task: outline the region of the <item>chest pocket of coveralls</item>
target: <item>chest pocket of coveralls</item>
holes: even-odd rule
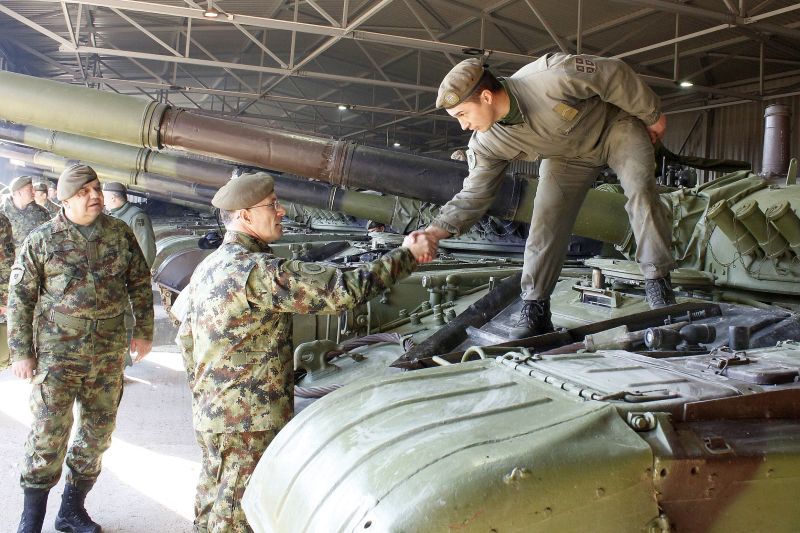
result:
[[[553,111],[560,119],[560,124],[558,128],[559,133],[563,135],[569,135],[582,120],[595,106],[597,102],[593,98],[588,100],[583,100],[576,102],[559,102],[553,107]]]

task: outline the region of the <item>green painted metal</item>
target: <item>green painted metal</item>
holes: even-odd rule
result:
[[[298,533],[368,531],[394,532],[487,531],[641,531],[660,514],[650,490],[651,450],[607,403],[588,402],[508,369],[492,360],[481,361],[357,382],[315,403],[279,434],[260,463],[244,499],[249,521],[257,533],[270,531]]]

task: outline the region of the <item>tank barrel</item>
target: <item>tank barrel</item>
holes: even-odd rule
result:
[[[47,128],[57,125],[61,131],[142,148],[160,149],[166,147],[214,157],[327,182],[339,186],[370,189],[442,205],[460,190],[468,169],[463,164],[300,134],[270,129],[192,113],[163,104],[144,101],[135,97],[103,92],[7,72],[0,72],[0,118],[23,124]],[[576,234],[622,245],[630,239],[631,232],[624,208],[624,196],[593,191],[587,199],[575,227]],[[528,222],[532,208],[535,181],[515,175],[506,175],[488,213],[509,220]],[[606,224],[599,225],[594,217],[599,209]]]

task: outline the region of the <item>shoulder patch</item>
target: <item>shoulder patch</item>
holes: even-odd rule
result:
[[[469,148],[466,152],[467,162],[469,170],[471,170],[475,168],[477,164],[477,159],[475,154],[473,150]]]
[[[143,227],[145,225],[144,220],[140,218],[136,220],[136,226],[141,226]]]
[[[25,270],[21,268],[13,268],[11,272],[9,280],[9,284],[13,286],[19,283],[23,279]]]
[[[596,64],[591,60],[585,57],[579,56],[574,58],[574,66],[576,71],[578,72],[590,74],[596,72]]]

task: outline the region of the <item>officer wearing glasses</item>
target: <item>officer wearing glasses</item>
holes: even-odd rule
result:
[[[269,245],[282,236],[281,218],[286,214],[276,196],[272,177],[265,173],[254,173],[235,178],[219,190],[212,200],[226,228],[223,244],[197,267],[187,288],[187,313],[176,339],[181,348],[193,397],[193,422],[203,458],[195,503],[195,532],[245,532],[250,530],[240,504],[241,498],[253,471],[268,444],[293,415],[293,383],[292,314],[332,314],[364,303],[416,269],[418,259],[434,252],[432,241],[425,235],[405,238],[403,246],[360,268],[346,272],[316,263],[282,259],[273,255]]]

